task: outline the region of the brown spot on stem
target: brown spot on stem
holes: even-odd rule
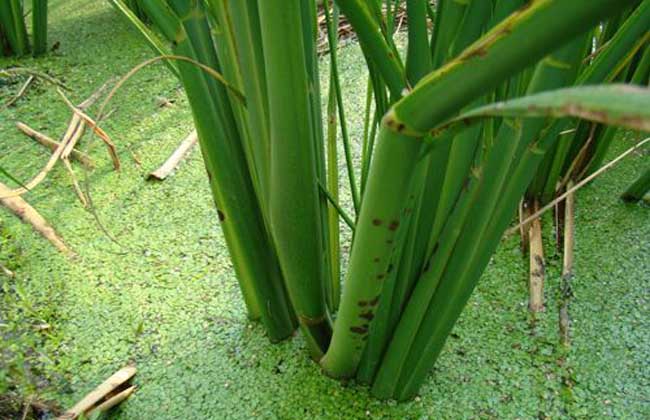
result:
[[[394,220],[392,221],[391,221],[388,227],[389,230],[394,231],[398,228],[400,223],[399,222],[398,220]]]
[[[376,218],[375,220],[374,218],[372,222],[374,226],[379,226],[383,223],[382,222],[381,220]]]
[[[545,275],[545,263],[543,259],[540,255],[535,255],[534,258],[539,272],[538,276],[540,276],[540,277]]]
[[[479,57],[483,57],[487,55],[488,51],[486,48],[482,47],[478,47],[470,51],[462,57],[462,60],[469,60],[473,58]]]
[[[378,276],[377,274],[377,279],[379,280],[383,280],[385,276],[383,275],[385,274],[379,274]]]
[[[356,334],[362,335],[367,333],[368,329],[362,326],[352,326],[354,327],[350,327],[350,331]]]
[[[225,215],[221,210],[217,209],[218,216],[220,221],[222,222],[225,221]]]
[[[361,307],[364,307],[368,305],[368,302],[366,301],[358,301],[358,305]]]
[[[377,263],[381,260],[380,259],[379,257],[375,257],[373,261],[376,263]]]
[[[374,314],[372,311],[368,311],[360,314],[360,318],[367,319],[365,320],[370,321],[374,318]]]
[[[391,264],[389,264],[387,269],[387,273],[391,273],[394,268],[394,266],[391,262]]]
[[[377,295],[374,299],[369,302],[369,305],[372,306],[376,306],[378,304],[381,295]]]

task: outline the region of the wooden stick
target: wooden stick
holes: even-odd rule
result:
[[[59,147],[60,143],[52,139],[48,136],[42,133],[37,131],[21,122],[16,123],[16,125],[19,130],[32,139],[53,151],[54,151]],[[70,157],[90,169],[94,169],[94,164],[91,158],[86,154],[76,149],[72,149],[70,153]]]
[[[66,144],[61,156],[61,159],[68,159],[72,151],[85,132],[85,126],[82,120],[78,115],[74,114],[69,124],[69,128],[66,135],[62,141]]]
[[[167,177],[178,167],[180,163],[189,153],[197,142],[198,138],[196,130],[195,130],[184,139],[178,147],[164,163],[162,166],[148,175],[147,179],[163,180]]]
[[[4,266],[5,265],[0,264],[0,272],[4,274],[6,276],[11,278],[15,277],[15,276],[14,272],[13,272]]]
[[[0,182],[0,203],[11,211],[24,222],[32,225],[34,229],[47,239],[61,252],[68,256],[74,256],[74,254],[60,238],[55,231],[37,211],[24,200],[20,197],[15,197],[1,198],[12,191]]]
[[[135,392],[136,388],[135,386],[132,386],[120,392],[109,398],[104,402],[97,406],[97,408],[93,410],[89,413],[91,415],[96,412],[105,412],[124,401],[129,397]]]
[[[86,415],[104,405],[110,408],[115,404],[108,406],[108,402],[118,403],[122,401],[132,393],[135,387],[130,387],[122,391],[118,391],[118,395],[111,395],[114,391],[119,390],[133,378],[137,371],[136,367],[125,367],[114,374],[87,395],[70,409],[60,416],[58,420],[72,420],[76,419],[82,415]],[[121,395],[121,399],[117,398]]]
[[[70,109],[84,121],[88,125],[89,125],[98,136],[107,146],[115,169],[119,171],[121,164],[114,144],[106,132],[98,126],[94,120],[80,109],[75,106],[70,101],[65,95],[61,89],[57,89],[58,92]]]
[[[533,312],[540,312],[544,310],[544,290],[545,268],[541,222],[538,217],[531,222],[529,230],[529,244],[530,250],[529,254],[530,262],[529,285],[529,309]],[[532,209],[532,213],[536,211],[538,207],[537,201],[535,202]]]

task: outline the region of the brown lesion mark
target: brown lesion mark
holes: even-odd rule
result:
[[[380,260],[380,258],[378,257],[376,257],[372,260],[376,263],[378,263]]]
[[[374,313],[371,311],[367,311],[360,314],[359,317],[364,319],[370,322],[374,317]]]
[[[469,190],[469,186],[471,181],[471,178],[469,177],[467,177],[464,181],[462,188],[465,191],[463,192],[467,192]]]
[[[391,273],[393,271],[394,267],[395,266],[391,263],[390,263],[387,268],[387,273]]]
[[[304,315],[299,315],[298,317],[301,324],[308,326],[313,326],[320,325],[325,321],[325,317],[321,316],[316,318],[311,318]]]
[[[398,220],[395,220],[391,221],[388,227],[389,230],[394,231],[398,228],[400,224]]]
[[[376,218],[372,220],[372,224],[375,226],[380,226],[382,224],[382,220],[377,218]]]
[[[545,263],[543,258],[539,255],[534,255],[534,257],[537,268],[532,274],[536,276],[541,277],[545,276]]]
[[[224,222],[226,218],[224,213],[219,209],[217,209],[217,211],[220,222]]]
[[[380,297],[382,295],[378,295],[370,301],[368,303],[369,306],[375,306],[379,303]]]
[[[370,304],[366,301],[360,300],[362,301],[358,301],[358,306],[363,307],[369,306],[367,305]]]
[[[384,274],[378,274],[376,278],[379,280],[383,280],[385,276]]]
[[[354,326],[349,328],[351,332],[356,334],[363,335],[367,334],[368,330],[367,327],[363,326]]]
[[[464,60],[470,60],[474,58],[476,58],[485,57],[488,53],[488,49],[483,47],[479,47],[473,49],[469,51],[461,57],[463,61]]]

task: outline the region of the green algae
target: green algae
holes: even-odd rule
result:
[[[172,177],[161,183],[145,183],[145,175],[163,161],[192,127],[191,115],[179,85],[162,64],[146,70],[120,92],[111,105],[118,111],[103,125],[117,143],[124,166],[120,173],[113,172],[106,151],[96,139],[90,151],[99,167],[88,176],[100,223],[118,240],[117,244],[102,233],[93,216],[79,206],[65,171],[59,167],[37,189],[26,196],[81,256],[68,262],[37,235],[6,212],[0,212],[3,238],[0,261],[16,269],[16,280],[0,277],[3,333],[1,380],[11,381],[25,396],[34,393],[68,407],[121,365],[136,363],[138,392],[111,416],[119,419],[238,418],[384,418],[388,419],[600,417],[641,418],[650,416],[647,389],[650,383],[650,330],[648,293],[650,280],[650,212],[646,207],[622,205],[616,198],[648,161],[647,151],[624,162],[578,194],[575,296],[571,304],[573,345],[567,353],[558,346],[556,305],[561,263],[550,236],[550,219],[546,217],[548,266],[547,311],[533,320],[527,310],[527,261],[520,252],[517,237],[503,240],[418,399],[402,404],[373,400],[365,388],[328,379],[309,358],[300,337],[272,346],[259,327],[248,322],[214,210],[199,153],[195,150]],[[79,102],[109,78],[123,75],[133,66],[151,56],[147,47],[106,3],[87,0],[51,0],[50,39],[61,47],[46,57],[19,62],[63,79],[72,90],[71,97]],[[48,156],[43,149],[22,137],[12,125],[19,119],[56,138],[64,129],[70,114],[51,89],[39,84],[15,107],[0,114],[0,165],[22,180],[34,175]],[[356,45],[343,48],[340,61],[355,159],[359,163],[365,86],[365,67]],[[613,146],[612,156],[628,147],[637,136],[627,135]],[[350,208],[350,191],[342,180],[341,200]],[[172,107],[159,108],[157,96],[175,101]],[[2,98],[18,86],[0,86]],[[351,233],[343,227],[345,253]],[[18,63],[4,59],[0,69]],[[323,89],[327,89],[327,74],[323,74]]]

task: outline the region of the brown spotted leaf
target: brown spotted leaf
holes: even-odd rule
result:
[[[574,117],[600,123],[644,131],[650,131],[650,89],[636,86],[619,84],[587,86],[568,88],[548,91],[504,102],[500,102],[477,108],[461,115],[433,131],[438,132],[449,129],[456,129],[480,119],[491,117],[521,118],[548,117],[558,118],[565,117]]]

